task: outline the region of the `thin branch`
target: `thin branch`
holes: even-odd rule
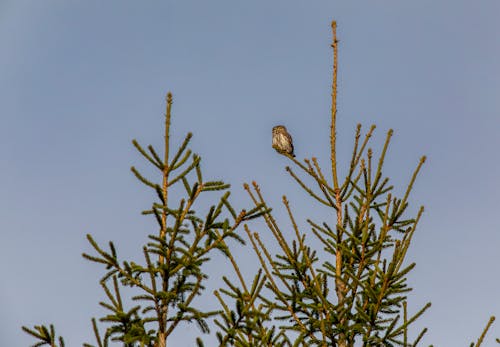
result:
[[[337,104],[337,78],[338,56],[338,42],[336,34],[336,22],[332,21],[331,25],[332,29],[332,35],[333,37],[332,46],[334,53],[333,71],[332,82],[332,91],[331,98],[332,96],[331,113],[330,142],[331,148],[331,158],[332,172],[334,187],[336,190],[338,187],[337,167],[336,154],[336,126]]]
[[[495,316],[491,316],[486,326],[481,335],[478,339],[474,347],[480,347],[486,335],[492,324],[495,320]]]

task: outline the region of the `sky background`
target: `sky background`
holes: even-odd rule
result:
[[[463,346],[478,338],[490,315],[499,315],[500,214],[500,39],[500,1],[289,1],[126,1],[0,0],[0,314],[0,346],[27,346],[34,342],[19,327],[53,322],[70,347],[93,342],[90,318],[102,313],[97,303],[105,297],[98,284],[102,268],[81,258],[81,253],[91,251],[84,236],[90,232],[101,245],[113,239],[122,258],[138,257],[147,234],[156,233],[155,224],[139,212],[149,207],[154,195],[136,181],[128,167],[148,168],[131,144],[133,138],[161,149],[165,93],[174,92],[172,143],[175,149],[189,130],[194,134],[191,148],[202,156],[204,176],[232,183],[234,205],[242,209],[250,204],[241,184],[256,179],[285,229],[288,224],[279,201],[285,192],[303,222],[310,215],[319,220],[332,218],[315,210],[284,170],[287,160],[271,149],[271,127],[284,123],[293,136],[298,159],[316,155],[325,168],[329,167],[329,121],[332,59],[330,21],[338,20],[339,54],[338,139],[340,174],[347,169],[356,124],[377,125],[372,148],[378,153],[388,128],[395,131],[384,170],[401,192],[422,154],[429,156],[411,196],[412,211],[425,204],[426,210],[406,260],[418,263],[408,280],[414,289],[409,302],[412,313],[431,300],[433,307],[415,324],[415,328],[430,327],[422,345]],[[174,346],[191,346],[200,332],[194,325],[182,328],[172,341]],[[220,273],[232,271],[220,257],[213,258],[211,284],[217,286]],[[254,255],[242,248],[240,261],[249,272],[255,264]],[[491,346],[500,334],[498,321],[489,333],[485,346]]]

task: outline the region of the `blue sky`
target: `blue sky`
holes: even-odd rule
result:
[[[101,244],[113,239],[123,257],[136,257],[147,234],[154,232],[154,224],[138,213],[149,205],[152,196],[135,179],[128,169],[132,165],[146,167],[129,142],[133,139],[161,146],[164,97],[168,90],[174,92],[173,144],[179,144],[187,131],[195,133],[191,148],[202,156],[205,175],[232,183],[235,206],[246,207],[249,202],[240,185],[256,179],[284,224],[286,220],[278,205],[282,194],[286,193],[297,211],[303,211],[303,219],[315,213],[283,169],[287,161],[270,149],[271,126],[284,123],[294,137],[297,157],[317,156],[327,168],[331,73],[330,20],[338,20],[339,52],[339,170],[345,173],[356,124],[377,125],[373,146],[377,152],[389,127],[396,131],[387,158],[386,172],[402,190],[422,154],[429,156],[412,194],[413,207],[423,204],[427,208],[407,259],[418,263],[409,280],[414,290],[409,305],[414,311],[430,300],[434,305],[415,327],[430,327],[423,344],[439,346],[466,345],[479,335],[490,315],[500,315],[499,285],[500,229],[498,221],[500,186],[500,63],[500,3],[496,1],[315,1],[84,1],[44,1],[4,0],[0,2],[0,264],[3,279],[0,288],[0,345],[25,347],[33,341],[21,331],[19,326],[53,322],[71,346],[92,341],[90,319],[101,311],[96,303],[104,297],[98,285],[100,267],[82,260],[81,253],[90,251],[84,235],[91,232]],[[194,345],[185,338],[200,334],[194,325],[176,335],[174,345]],[[489,333],[488,346],[500,335],[500,322]],[[242,262],[251,269],[252,254],[242,250]],[[220,270],[222,259],[215,258],[212,267]]]

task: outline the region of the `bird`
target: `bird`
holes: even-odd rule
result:
[[[291,135],[287,131],[286,127],[282,125],[278,125],[273,127],[272,132],[272,146],[278,153],[288,155],[295,157],[293,143]]]

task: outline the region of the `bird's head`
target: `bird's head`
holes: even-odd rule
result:
[[[276,133],[285,131],[286,133],[286,127],[282,125],[276,125],[278,126],[274,126],[272,130],[273,134],[277,134]]]

